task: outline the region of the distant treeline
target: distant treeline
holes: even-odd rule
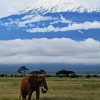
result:
[[[81,74],[83,75],[79,74],[81,75],[75,74],[71,75],[71,74],[68,76],[67,76],[64,74],[46,74],[45,77],[55,77],[64,78],[62,77],[71,78],[100,78],[100,75],[96,74]],[[23,75],[19,74],[2,74],[4,73],[0,74],[0,77],[25,77]],[[30,75],[29,73],[27,76]],[[57,73],[58,73],[58,72],[57,71]],[[41,75],[42,75],[42,74],[41,73]]]
[[[3,74],[5,73],[0,74],[0,77],[22,77],[32,75],[44,75],[46,77],[57,77],[64,78],[62,77],[76,78],[81,77],[85,78],[83,77],[87,78],[96,77],[100,77],[100,75],[94,74],[82,74],[84,75],[80,74],[79,75],[74,72],[75,71],[67,70],[60,70],[53,74],[49,74],[44,70],[42,69],[34,71],[34,70],[30,72],[28,68],[26,66],[22,66],[18,68],[15,74]]]

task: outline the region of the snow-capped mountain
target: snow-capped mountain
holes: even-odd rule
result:
[[[65,11],[70,12],[77,12],[75,11],[80,12],[96,12],[94,11],[99,12],[100,12],[100,6],[98,6],[92,3],[95,3],[90,1],[92,0],[87,0],[89,1],[85,0],[37,0],[37,2],[35,2],[32,6],[25,10],[25,12],[27,12],[31,11],[32,13],[37,12],[43,13],[52,12],[67,12]]]
[[[63,38],[61,37],[70,38],[76,40],[83,40],[89,38],[100,40],[99,34],[100,32],[100,6],[98,2],[98,5],[95,5],[95,1],[93,0],[52,0],[38,0],[32,4],[31,5],[31,6],[14,14],[0,19],[0,39],[13,39],[20,38],[24,39],[29,38],[45,38],[43,37],[52,38]]]
[[[5,0],[8,10],[8,11],[7,15],[2,18],[0,16],[0,64],[23,64],[44,63],[56,63],[77,64],[84,64],[95,65],[99,64],[100,66],[100,0],[32,0],[32,4],[28,3],[29,0],[25,1],[26,2],[19,0],[15,0],[17,2],[21,2],[21,4],[19,3],[15,8],[19,6],[23,6],[23,3],[27,4],[27,2],[29,6],[28,8],[26,7],[19,7],[18,12],[13,12],[16,11],[11,9],[15,7],[8,8],[10,7],[10,2],[8,6],[7,1],[8,0]],[[13,6],[13,0],[9,0],[12,4]],[[11,10],[10,14],[9,10]],[[21,9],[24,8],[23,10]]]

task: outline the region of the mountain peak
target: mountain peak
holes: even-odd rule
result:
[[[81,12],[79,13],[86,12],[99,12],[100,10],[100,8],[99,7],[94,5],[94,2],[91,2],[91,0],[86,1],[88,0],[37,0],[37,2],[33,3],[29,8],[24,10],[24,12],[30,12],[31,10],[31,13],[35,13],[33,12],[37,13],[41,13],[54,12],[52,13],[57,12],[67,12],[65,11],[70,12]]]

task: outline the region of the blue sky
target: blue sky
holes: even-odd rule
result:
[[[74,0],[76,1],[70,0],[61,0],[36,0],[38,1],[30,0],[0,0],[0,12],[0,64],[8,64],[39,63],[55,63],[86,64],[100,64],[100,1],[98,0]]]

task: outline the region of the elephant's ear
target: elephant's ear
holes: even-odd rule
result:
[[[41,83],[42,82],[44,78],[42,77],[38,77],[37,80],[37,82]]]

